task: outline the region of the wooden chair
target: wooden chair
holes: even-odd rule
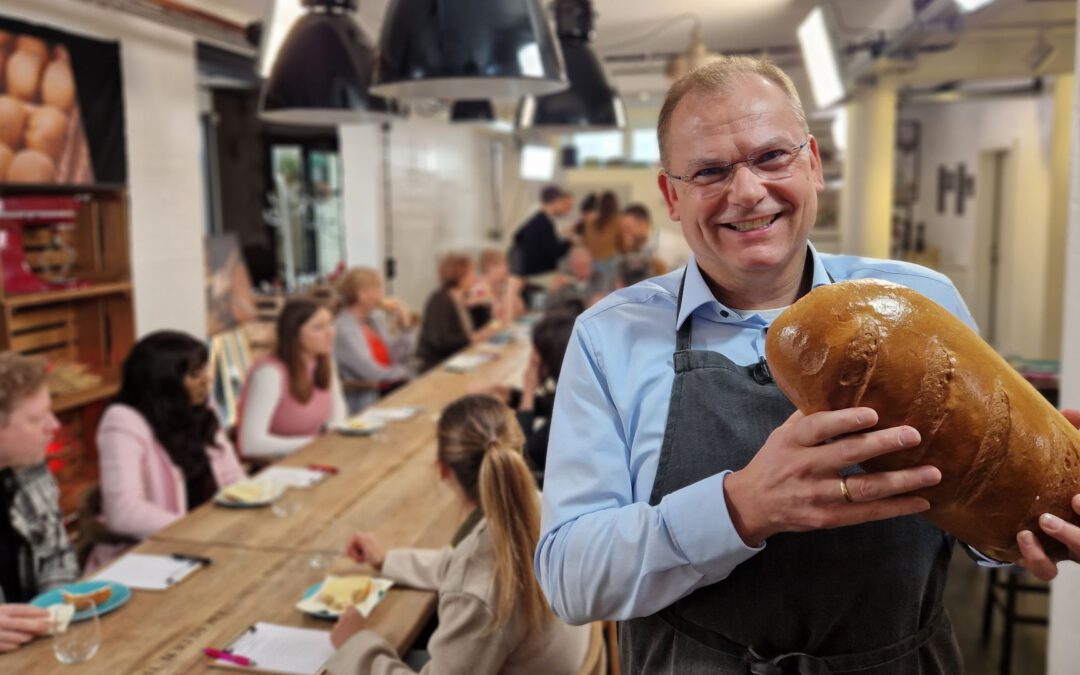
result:
[[[604,622],[597,621],[590,624],[589,629],[590,634],[589,647],[584,663],[579,671],[579,675],[606,675],[607,671],[607,663],[604,634]]]

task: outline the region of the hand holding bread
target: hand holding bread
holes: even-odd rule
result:
[[[919,432],[908,426],[871,430],[880,422],[877,413],[866,407],[805,414],[797,412],[771,434],[765,444],[746,467],[725,478],[724,487],[730,514],[737,530],[747,546],[758,546],[773,534],[839,527],[917,513],[930,507],[925,498],[904,494],[919,488],[935,485],[941,478],[940,472],[928,465],[851,477],[847,483],[854,499],[849,504],[840,489],[839,470],[877,457],[909,454],[920,442]]]
[[[949,311],[909,288],[877,280],[860,280],[821,286],[799,300],[774,322],[767,335],[766,356],[777,385],[807,417],[862,405],[876,411],[878,420],[870,427],[883,430],[907,426],[917,429],[922,440],[908,450],[857,460],[867,471],[894,472],[933,464],[941,472],[941,483],[911,484],[915,498],[925,499],[931,507],[924,517],[988,556],[1007,561],[1024,561],[1035,548],[1020,546],[1016,533],[1031,531],[1050,561],[1069,557],[1070,547],[1038,526],[1046,512],[1073,526],[1080,525],[1074,498],[1080,491],[1080,433],[984,341]]]

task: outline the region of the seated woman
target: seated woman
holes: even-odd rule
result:
[[[277,343],[273,354],[260,358],[252,365],[241,392],[238,422],[238,442],[242,455],[247,458],[276,458],[291,453],[311,441],[329,424],[342,424],[346,418],[346,408],[340,381],[332,362],[332,354],[335,332],[331,314],[328,309],[309,299],[292,299],[287,302],[278,318],[276,334]]]
[[[357,267],[346,272],[339,282],[339,290],[344,304],[334,323],[336,334],[334,345],[334,356],[344,388],[349,414],[354,414],[375,402],[381,394],[413,375],[408,363],[415,332],[414,319],[405,306],[395,299],[385,297],[383,279],[376,270],[365,267]],[[362,388],[349,388],[350,381],[364,381],[372,386]],[[396,330],[392,332],[386,322],[392,316]]]
[[[106,409],[97,431],[103,521],[109,532],[139,540],[144,539],[211,498],[219,488],[244,478],[244,473],[214,411],[209,406],[210,380],[206,345],[187,334],[174,331],[159,331],[142,338],[133,348],[123,364],[121,388],[114,403]],[[123,545],[97,544],[87,565],[91,568],[100,566],[122,552]]]
[[[475,267],[472,259],[464,254],[452,253],[443,257],[439,267],[440,288],[431,294],[425,304],[417,348],[417,356],[421,362],[421,368],[425,371],[470,345],[486,339],[495,329],[491,326],[477,331],[474,327],[466,305],[466,292],[475,283]]]
[[[504,326],[525,315],[526,309],[522,294],[523,282],[521,278],[510,274],[506,253],[498,249],[485,249],[480,253],[479,264],[480,274],[469,290],[467,297],[467,304],[473,325],[477,327],[483,327],[493,320]]]
[[[550,430],[549,426],[557,384],[563,360],[578,315],[585,307],[569,299],[562,305],[549,310],[533,328],[532,335],[533,351],[523,379],[520,395],[515,402],[511,391],[511,403],[517,411],[517,417],[525,436],[524,453],[542,486]]]
[[[386,551],[371,533],[354,533],[346,552],[358,562],[369,562],[381,575],[414,588],[438,591],[438,626],[428,642],[429,660],[420,673],[542,673],[555,675],[577,673],[583,666],[589,645],[589,626],[566,626],[551,613],[534,575],[532,561],[539,531],[540,507],[536,486],[521,455],[522,435],[511,411],[497,399],[477,394],[459,399],[445,408],[437,426],[439,473],[467,508],[478,508],[483,518],[456,546],[438,550],[398,549]],[[327,665],[329,673],[375,675],[411,672],[383,637],[366,628],[366,621],[352,607],[343,614],[330,635],[337,652]]]

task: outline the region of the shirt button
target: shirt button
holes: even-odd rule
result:
[[[722,310],[721,309],[720,314],[723,318],[728,318],[729,316],[729,312],[725,310]]]

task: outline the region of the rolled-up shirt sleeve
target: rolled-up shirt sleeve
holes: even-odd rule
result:
[[[558,383],[546,472],[541,533],[534,561],[536,574],[554,612],[566,622],[577,624],[604,619],[626,619],[655,613],[696,589],[724,579],[738,565],[762,549],[746,547],[736,531],[727,510],[722,483],[728,473],[720,473],[666,495],[657,506],[649,505],[647,493],[635,499],[635,456],[629,444],[606,377],[586,326],[578,322],[568,347]]]

